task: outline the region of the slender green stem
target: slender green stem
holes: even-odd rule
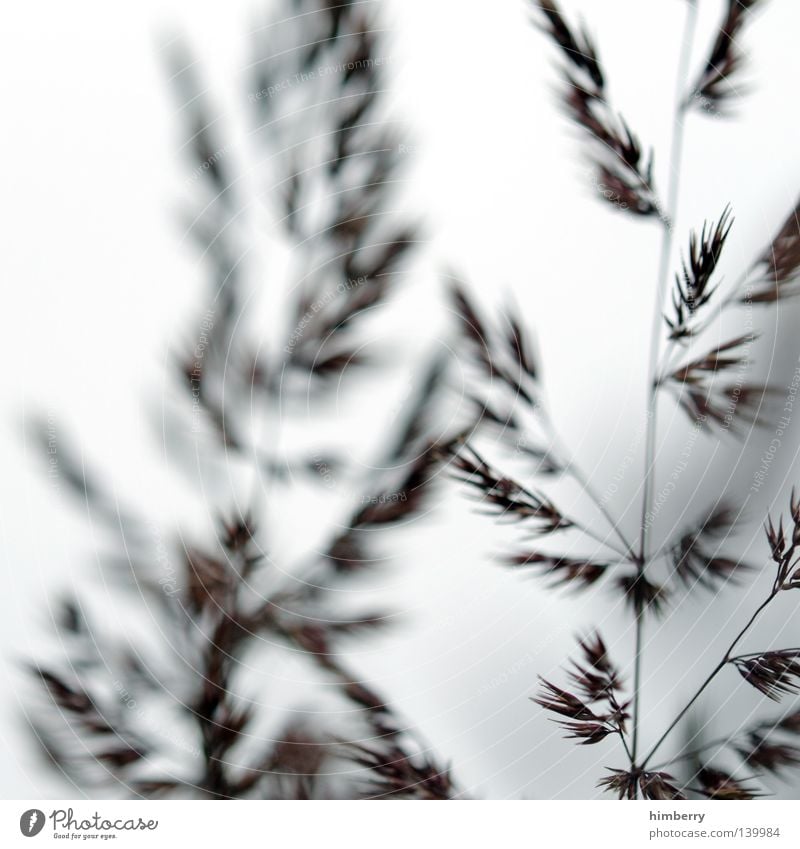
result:
[[[645,495],[643,499],[640,546],[640,557],[646,561],[648,556],[647,548],[649,525],[646,519],[652,496],[654,461],[654,446],[657,427],[657,383],[662,321],[662,311],[668,282],[674,238],[674,223],[678,209],[685,130],[685,116],[682,96],[685,88],[697,19],[697,6],[691,1],[688,6],[677,83],[677,103],[674,112],[668,197],[661,243],[657,289],[653,319],[648,377],[648,412],[647,435],[645,450],[646,465],[645,472]]]
[[[638,739],[640,707],[641,674],[644,619],[644,609],[637,605],[636,618],[634,672],[634,687],[632,717],[632,752],[631,763],[635,766],[638,746]]]
[[[680,176],[682,167],[685,121],[685,90],[697,21],[697,7],[694,0],[689,1],[686,15],[681,53],[678,67],[670,160],[669,185],[666,212],[664,216],[655,304],[652,329],[648,376],[647,428],[645,450],[645,471],[637,577],[643,579],[649,557],[648,548],[649,523],[648,516],[654,485],[655,447],[657,428],[658,374],[663,305],[667,288],[674,237],[674,221],[677,215],[680,192]],[[632,720],[632,759],[634,763],[637,755],[641,708],[640,703],[642,660],[642,650],[644,639],[644,602],[637,602]]]
[[[776,596],[779,590],[773,590],[765,601],[758,607],[742,630],[738,633],[721,660],[715,667],[689,701],[670,724],[644,759],[642,763],[643,769],[672,731],[678,724],[718,674],[731,660],[733,650],[749,630],[762,612]]]
[[[629,760],[633,763],[633,757],[624,733],[620,730],[619,735],[626,754]]]

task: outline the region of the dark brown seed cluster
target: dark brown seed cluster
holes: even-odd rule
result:
[[[769,304],[785,298],[792,297],[800,293],[800,288],[796,285],[800,279],[800,204],[790,214],[773,240],[751,269],[751,275],[748,281],[751,288],[741,299],[744,303]]]
[[[740,560],[724,556],[719,551],[720,547],[734,530],[740,514],[730,505],[721,501],[701,522],[684,534],[671,550],[674,573],[679,582],[689,589],[700,587],[716,592],[722,585],[738,579],[743,573],[753,568]]]
[[[518,569],[530,568],[539,574],[551,578],[551,586],[565,586],[571,589],[579,590],[589,588],[605,575],[611,564],[603,562],[542,553],[535,551],[508,556],[503,562],[513,568]]]
[[[368,770],[370,777],[364,792],[365,798],[380,799],[391,798],[425,800],[447,800],[464,797],[453,785],[448,771],[429,761],[424,753],[410,754],[402,748],[391,746],[382,751],[366,744],[353,744],[348,747],[353,761]]]
[[[707,430],[715,426],[736,433],[737,424],[762,425],[764,421],[758,416],[764,396],[771,392],[770,388],[761,385],[738,382],[720,384],[716,378],[735,369],[743,372],[749,364],[748,348],[755,338],[751,335],[743,335],[719,344],[669,374],[660,384],[670,389],[692,422]]]
[[[667,773],[661,772],[651,772],[635,770],[609,770],[610,774],[599,781],[598,786],[609,792],[616,793],[619,799],[626,799],[631,800],[639,798],[656,801],[665,800],[682,800],[687,797],[675,785],[675,779]]]
[[[464,444],[457,450],[449,467],[452,476],[473,488],[479,501],[486,511],[510,522],[531,522],[531,527],[544,534],[571,527],[572,523],[560,513],[556,506],[545,497],[521,485],[509,477],[503,476],[490,467],[474,448]]]
[[[769,698],[779,702],[783,695],[800,693],[800,649],[772,651],[757,655],[736,657],[731,661],[745,680]]]
[[[567,737],[578,739],[583,746],[601,742],[609,735],[623,736],[625,732],[625,722],[629,717],[627,712],[628,702],[620,701],[619,696],[623,688],[619,672],[609,657],[606,646],[598,633],[594,636],[580,641],[581,660],[573,661],[568,674],[580,695],[570,693],[545,680],[541,679],[541,694],[533,700],[545,709],[566,719],[558,719],[559,724],[568,732]]]
[[[728,750],[740,759],[743,767],[747,768],[757,775],[769,774],[784,776],[786,772],[800,766],[800,747],[796,744],[800,733],[800,714],[796,711],[780,718],[760,721],[725,740],[714,741],[713,745]],[[694,753],[698,755],[710,746],[706,745]]]
[[[615,584],[625,601],[629,609],[635,613],[643,611],[648,611],[657,617],[665,613],[670,597],[670,589],[664,585],[651,580],[643,574],[637,573],[629,573],[629,574],[618,577]]]
[[[680,339],[690,336],[695,332],[692,322],[699,310],[708,303],[717,287],[710,287],[711,281],[720,259],[726,241],[730,233],[732,222],[730,207],[727,207],[715,226],[705,223],[699,236],[695,233],[691,233],[688,260],[684,260],[681,274],[676,275],[676,285],[673,297],[673,317],[666,320],[671,332],[669,338]]]
[[[744,763],[754,769],[779,774],[787,769],[800,766],[800,748],[795,745],[783,742],[774,742],[763,732],[756,730],[749,733],[743,743],[735,746],[735,750],[742,759]]]
[[[731,101],[740,95],[738,77],[744,62],[739,43],[742,31],[749,20],[751,10],[763,2],[763,0],[726,0],[725,16],[720,26],[706,63],[695,84],[689,103],[706,112],[725,113]]]
[[[609,105],[605,77],[596,49],[586,32],[575,33],[568,25],[557,3],[552,0],[533,0],[544,20],[543,27],[561,51],[567,63],[562,69],[565,87],[562,102],[570,118],[585,131],[593,146],[591,160],[594,166],[600,195],[619,209],[641,216],[658,216],[659,206],[653,186],[653,157],[644,152],[639,141],[622,117],[616,115]]]
[[[453,283],[450,290],[451,303],[463,337],[470,343],[470,353],[486,378],[499,380],[514,396],[534,408],[537,402],[537,367],[525,333],[518,318],[511,316],[507,318],[508,329],[501,339],[501,346],[495,344],[495,336],[462,285]]]
[[[783,517],[780,518],[776,528],[771,516],[768,518],[765,530],[772,560],[778,566],[774,586],[775,592],[800,588],[800,557],[797,553],[800,546],[800,500],[793,489],[790,500],[790,513],[792,525],[790,533],[784,530]]]
[[[463,285],[456,283],[450,287],[451,308],[456,317],[463,362],[472,368],[474,388],[468,389],[468,397],[473,406],[475,429],[489,430],[502,442],[535,461],[535,473],[552,474],[564,471],[563,466],[553,454],[544,435],[537,432],[537,413],[540,418],[544,413],[539,376],[539,368],[534,355],[534,345],[520,318],[513,309],[507,309],[498,328],[483,316]]]
[[[699,794],[709,799],[718,800],[752,800],[762,795],[748,784],[746,780],[737,779],[726,772],[715,768],[705,767],[697,774],[700,785]]]

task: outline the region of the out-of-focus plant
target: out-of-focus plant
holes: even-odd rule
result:
[[[341,646],[390,623],[391,610],[347,610],[352,581],[378,567],[377,534],[408,520],[425,509],[443,450],[431,421],[443,375],[443,364],[431,361],[390,426],[368,475],[323,442],[333,399],[355,381],[380,381],[384,365],[361,354],[371,318],[386,308],[420,238],[417,224],[397,208],[398,126],[386,113],[383,41],[372,6],[338,0],[290,0],[254,31],[253,57],[241,106],[249,116],[255,165],[243,174],[234,165],[242,152],[229,138],[186,49],[172,47],[170,68],[188,131],[193,205],[186,213],[187,229],[199,251],[211,285],[194,310],[192,341],[174,353],[174,396],[164,406],[160,437],[184,459],[190,483],[201,467],[224,468],[227,483],[204,490],[205,510],[217,515],[208,533],[161,535],[154,555],[151,520],[125,507],[59,445],[59,473],[115,536],[116,561],[111,577],[125,582],[119,593],[142,608],[127,631],[93,619],[91,601],[79,595],[64,601],[57,623],[65,660],[43,660],[33,665],[45,698],[29,712],[36,737],[62,775],[87,792],[144,796],[238,798],[315,798],[377,795],[450,798],[457,793],[446,769],[436,763],[427,746],[375,689],[346,667]],[[333,480],[347,480],[344,508],[331,520],[300,501],[307,548],[297,562],[284,562],[269,530],[276,509],[302,486],[324,487]],[[278,246],[291,257],[280,301],[273,283],[251,267],[250,242],[261,220],[252,220],[240,194],[244,181],[256,182]],[[259,693],[255,672],[294,664],[310,667],[298,680],[318,682],[310,696],[288,682],[279,694]],[[280,435],[303,425],[303,414],[312,420],[312,443],[284,450]],[[265,335],[262,305],[284,317]]]

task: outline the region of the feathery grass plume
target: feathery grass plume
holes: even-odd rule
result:
[[[566,471],[563,461],[556,456],[549,444],[552,440],[546,430],[548,421],[541,390],[539,365],[534,354],[534,344],[524,326],[523,319],[510,307],[502,315],[499,329],[483,316],[463,285],[455,282],[449,289],[451,308],[456,316],[460,347],[473,370],[475,389],[468,389],[468,396],[474,406],[477,430],[494,430],[501,441],[518,453],[534,459],[537,474],[554,474]]]
[[[523,320],[513,308],[507,308],[502,318],[504,326],[499,330],[483,316],[462,285],[454,284],[449,291],[459,331],[460,350],[466,362],[474,368],[476,389],[466,393],[475,405],[478,418],[470,433],[470,441],[462,451],[458,442],[453,442],[454,458],[450,466],[451,475],[484,491],[489,502],[503,509],[501,489],[519,486],[518,495],[540,501],[558,527],[545,525],[544,531],[576,527],[584,534],[602,542],[624,560],[631,559],[631,546],[620,530],[619,525],[603,504],[598,504],[598,512],[611,531],[604,536],[588,523],[580,524],[564,518],[558,525],[555,507],[535,490],[514,484],[514,479],[495,472],[478,454],[474,444],[486,430],[494,430],[494,444],[514,451],[515,455],[534,459],[533,473],[540,475],[561,475],[570,477],[597,503],[597,498],[588,479],[574,459],[559,445],[556,432],[544,402],[539,363],[533,354],[534,345],[525,329]],[[529,552],[506,561],[511,565],[544,564],[549,557],[555,569],[565,568],[564,574],[586,567],[582,575],[588,578],[598,564],[588,561],[584,564],[573,558]],[[507,514],[505,519],[524,518],[526,510],[519,504],[517,509]],[[493,490],[490,479],[494,475],[498,488]]]
[[[609,656],[608,650],[599,633],[595,633],[593,637],[578,640],[583,654],[582,662],[572,660],[573,669],[569,673],[574,685],[583,693],[584,697],[593,702],[614,698],[614,694],[622,690],[621,677],[619,671]]]
[[[693,360],[669,375],[669,379],[682,384],[687,383],[695,385],[701,383],[705,374],[714,375],[741,365],[747,362],[747,352],[740,350],[746,345],[752,342],[754,337],[750,335],[744,335],[720,344],[700,357]]]
[[[612,564],[590,560],[549,554],[534,551],[508,556],[501,561],[514,569],[532,568],[539,574],[552,579],[550,586],[565,586],[577,591],[586,589],[594,584],[603,577]]]
[[[779,701],[783,695],[800,693],[800,649],[794,648],[735,655],[734,651],[761,615],[783,591],[792,590],[799,586],[795,553],[800,541],[800,502],[793,491],[789,502],[793,528],[788,541],[782,517],[776,525],[770,516],[765,529],[771,557],[777,568],[771,590],[733,640],[728,649],[700,687],[659,738],[643,761],[645,767],[667,738],[717,676],[729,666],[733,666],[746,681],[770,699]],[[710,798],[752,798],[752,791],[726,774],[710,768],[700,771],[701,781],[704,773],[711,778],[697,792]],[[794,713],[779,721],[761,723],[740,733],[749,735],[749,742],[767,741],[762,732],[779,732],[798,733]],[[788,750],[776,750],[773,754],[776,766],[792,766]],[[712,743],[718,748],[731,745],[736,751],[737,732]],[[701,749],[710,748],[712,744],[708,744]],[[770,758],[767,747],[765,757]]]
[[[418,391],[407,403],[392,439],[384,448],[375,466],[376,471],[364,484],[357,501],[339,529],[322,554],[323,563],[331,566],[337,575],[354,575],[376,566],[378,561],[371,555],[370,531],[418,516],[429,502],[440,466],[457,436],[446,436],[439,441],[434,438],[436,402],[444,386],[447,375],[446,363],[441,357],[434,357],[422,377]]]
[[[397,125],[387,119],[384,97],[386,55],[374,12],[361,3],[303,0],[290,15],[257,29],[249,100],[256,138],[268,149],[266,181],[278,189],[276,196],[282,199],[281,220],[292,242],[303,249],[305,269],[296,301],[294,325],[303,329],[285,340],[289,356],[276,363],[258,363],[266,388],[287,393],[286,378],[297,378],[297,392],[304,395],[310,374],[313,386],[333,388],[342,374],[361,362],[353,332],[362,319],[389,296],[397,281],[399,267],[420,240],[416,224],[400,219],[393,206],[399,161]]]
[[[720,384],[716,377],[736,369],[742,371],[750,365],[749,348],[755,337],[751,335],[744,335],[721,343],[658,380],[658,386],[670,389],[692,423],[708,430],[718,427],[736,434],[740,423],[748,426],[765,424],[759,414],[765,397],[773,393],[771,388],[763,385],[738,382]]]
[[[695,232],[691,233],[688,263],[684,259],[682,272],[676,275],[676,285],[673,297],[673,318],[665,318],[671,332],[670,339],[681,339],[694,334],[695,330],[691,323],[699,309],[708,303],[716,289],[709,286],[733,224],[730,207],[726,208],[716,225],[710,225],[706,222],[699,237]]]
[[[610,774],[599,781],[597,785],[608,792],[616,793],[620,800],[625,799],[632,800],[641,797],[647,800],[683,800],[687,797],[674,786],[675,779],[667,773],[659,772],[647,772],[616,770],[609,770]]]
[[[781,516],[776,527],[771,516],[766,520],[765,531],[772,560],[778,567],[772,592],[800,588],[800,560],[795,556],[800,543],[800,499],[793,488],[790,500],[790,512],[792,523],[792,530],[787,543],[787,537]]]
[[[665,800],[679,801],[687,799],[684,793],[675,786],[675,779],[670,774],[662,772],[643,772],[639,777],[639,786],[642,796],[646,800],[658,801]]]
[[[647,611],[658,617],[663,616],[666,612],[671,595],[670,589],[662,584],[657,583],[638,573],[629,573],[618,578],[614,583],[630,609],[635,613],[639,611]]]
[[[735,750],[742,759],[745,765],[757,770],[762,770],[774,774],[779,774],[786,769],[800,767],[800,750],[798,746],[782,742],[773,742],[764,734],[758,731],[752,731],[748,735],[745,743],[735,746]]]
[[[585,703],[575,696],[542,679],[542,695],[532,700],[546,710],[568,718],[573,721],[558,720],[559,724],[569,733],[565,737],[579,739],[582,745],[589,745],[602,742],[609,734],[620,734],[619,725],[607,719],[606,715],[596,714]]]
[[[110,488],[109,484],[95,464],[77,451],[69,436],[65,437],[60,427],[42,417],[33,415],[28,429],[34,443],[38,443],[39,455],[48,458],[50,465],[48,472],[56,475],[59,482],[65,484],[66,494],[78,501],[102,527],[104,532],[119,538],[140,541],[148,536],[147,528],[130,504]]]
[[[795,285],[800,278],[800,203],[790,214],[773,240],[751,269],[752,278],[748,276],[748,292],[740,298],[742,303],[770,304],[782,299],[792,297],[800,292],[800,287]]]
[[[53,765],[77,787],[134,795],[185,798],[336,798],[359,795],[358,776],[328,768],[342,753],[336,738],[368,735],[378,751],[400,751],[416,734],[375,690],[340,663],[341,644],[390,623],[391,610],[342,610],[335,590],[343,560],[372,557],[366,539],[348,540],[347,534],[392,527],[423,509],[442,454],[430,413],[444,374],[435,361],[421,377],[421,392],[404,407],[381,449],[382,474],[359,484],[365,494],[344,539],[341,522],[321,532],[337,539],[326,553],[313,546],[300,563],[284,562],[268,533],[274,501],[265,508],[250,482],[270,473],[278,497],[290,495],[293,469],[315,469],[315,456],[284,457],[260,446],[260,415],[291,417],[291,398],[325,399],[333,378],[345,380],[358,345],[356,330],[371,309],[383,304],[419,238],[416,227],[393,208],[397,161],[394,128],[384,107],[380,31],[363,4],[291,0],[265,32],[298,49],[264,53],[253,65],[261,87],[248,98],[270,168],[268,200],[281,232],[308,270],[291,271],[287,286],[303,283],[276,351],[266,348],[248,308],[253,298],[242,257],[253,231],[240,225],[243,211],[235,155],[187,50],[174,47],[170,54],[174,81],[185,108],[196,205],[187,216],[209,278],[208,306],[175,358],[181,388],[169,421],[176,443],[185,442],[189,423],[205,440],[185,470],[193,475],[196,463],[216,462],[228,469],[231,493],[221,489],[208,509],[219,517],[216,528],[166,536],[133,510],[108,508],[119,503],[59,449],[63,479],[123,537],[112,573],[122,606],[139,598],[157,625],[141,644],[98,624],[84,600],[65,600],[58,619],[66,659],[33,666],[41,691],[31,727]],[[314,709],[301,711],[287,692],[287,709],[262,706],[246,672],[252,662],[271,664],[274,655],[306,666]],[[446,775],[426,747],[427,791],[436,786],[433,774]],[[296,74],[308,77],[289,94],[280,82]],[[307,101],[305,110],[290,102],[292,93]],[[331,72],[307,74],[319,62]],[[154,533],[159,539],[155,563],[152,550]]]
[[[722,770],[706,767],[701,770],[698,776],[701,787],[697,791],[700,795],[712,800],[753,800],[762,794],[748,785],[747,780],[737,779]]]
[[[764,0],[726,0],[725,16],[722,21],[704,67],[697,78],[687,102],[687,106],[696,105],[701,111],[719,114],[726,114],[731,100],[741,95],[741,86],[736,82],[744,63],[744,57],[741,51],[739,41],[742,32],[749,20],[752,10],[759,5],[763,5]]]
[[[453,283],[450,290],[452,305],[464,338],[469,341],[471,353],[476,363],[488,379],[495,379],[511,392],[513,399],[518,398],[533,409],[538,404],[537,368],[519,320],[512,317],[508,319],[508,332],[501,347],[496,345],[494,335],[485,320],[481,318],[477,309],[462,286]]]
[[[244,766],[236,787],[236,793],[239,797],[249,795],[258,784],[264,782],[264,777],[269,775],[275,798],[289,800],[305,800],[317,798],[324,794],[324,780],[323,769],[327,763],[333,746],[329,739],[319,737],[301,721],[289,721],[279,734],[272,748],[253,763]]]
[[[440,467],[461,435],[449,436],[438,442],[432,438],[433,424],[429,420],[434,396],[443,384],[444,372],[442,362],[434,361],[417,397],[409,403],[407,413],[399,428],[397,436],[376,466],[380,470],[371,481],[367,481],[357,504],[347,518],[344,530],[338,532],[323,553],[323,560],[332,565],[337,574],[354,574],[375,565],[375,560],[370,556],[366,542],[369,531],[394,525],[420,515],[429,503]],[[392,469],[399,464],[400,469]]]
[[[448,771],[430,762],[424,753],[413,754],[397,746],[391,746],[386,750],[379,750],[365,743],[348,745],[348,751],[353,762],[365,768],[370,776],[363,791],[364,798],[379,799],[449,800],[464,797],[453,784]]]
[[[538,22],[561,52],[566,111],[588,136],[600,176],[613,191],[605,195],[630,212],[658,216],[663,225],[647,387],[647,417],[640,522],[635,543],[572,461],[559,461],[560,472],[571,473],[609,527],[606,535],[596,532],[578,510],[562,516],[546,497],[493,470],[472,447],[458,450],[454,475],[482,496],[485,508],[499,518],[512,519],[529,533],[558,530],[563,520],[604,547],[577,556],[529,548],[502,559],[507,566],[551,578],[551,584],[589,591],[605,579],[617,598],[624,598],[635,620],[631,647],[633,674],[631,699],[617,711],[597,709],[592,697],[603,688],[603,677],[591,663],[575,664],[571,674],[574,693],[544,680],[536,703],[557,716],[570,737],[586,746],[618,733],[628,767],[610,769],[599,785],[625,799],[754,798],[748,782],[699,762],[699,786],[680,782],[661,770],[681,757],[651,768],[651,761],[719,674],[732,665],[769,697],[796,691],[798,658],[793,648],[740,656],[734,652],[761,614],[782,591],[800,587],[800,558],[794,555],[800,540],[800,503],[793,494],[791,504],[793,531],[789,541],[782,522],[767,521],[767,539],[777,569],[771,593],[760,604],[706,679],[646,751],[641,742],[644,711],[641,695],[646,660],[645,626],[655,617],[663,616],[679,585],[691,593],[702,587],[715,592],[735,585],[752,567],[721,552],[722,545],[746,523],[728,493],[717,494],[716,508],[682,531],[678,539],[653,541],[659,446],[659,396],[669,391],[698,431],[743,434],[748,426],[762,424],[763,401],[776,390],[744,379],[750,362],[750,344],[758,335],[751,329],[718,342],[702,339],[723,310],[735,303],[769,303],[794,293],[800,261],[796,210],[754,266],[756,282],[742,298],[740,281],[720,298],[719,262],[730,241],[733,216],[730,207],[689,237],[689,251],[675,275],[670,309],[664,302],[668,296],[688,108],[695,103],[718,109],[729,100],[728,79],[743,62],[735,42],[756,2],[727,3],[726,17],[691,98],[685,97],[699,12],[695,2],[682,3],[685,17],[684,42],[678,64],[678,95],[673,106],[669,196],[663,210],[652,189],[650,156],[645,157],[639,142],[608,106],[606,78],[594,43],[585,31],[571,28],[556,1],[534,0]],[[462,294],[457,296],[463,334],[485,377],[505,379],[493,366],[492,330]],[[758,726],[747,739],[736,731],[714,745],[726,749],[736,744],[756,762],[787,768],[796,760],[792,744],[784,739],[770,740]],[[514,429],[528,400],[518,392],[507,405],[484,404],[485,416],[505,430]],[[542,507],[557,514],[542,525]],[[558,459],[567,452],[560,447],[551,453]],[[629,718],[630,734],[622,729]]]
[[[774,723],[770,722],[764,723],[762,727],[781,730],[796,735],[800,734],[800,709],[791,713]]]
[[[779,701],[783,695],[800,693],[800,650],[793,649],[766,652],[766,653],[733,658],[731,662],[746,681],[772,700]]]
[[[723,585],[729,582],[736,583],[744,572],[752,571],[752,567],[741,560],[722,556],[719,552],[719,547],[735,529],[740,514],[727,502],[720,502],[694,527],[686,531],[670,550],[669,554],[673,564],[675,579],[690,590],[697,586],[716,592]],[[713,551],[708,550],[713,545]]]
[[[159,584],[143,579],[137,583],[152,603],[166,607],[163,627],[175,633],[168,643],[173,656],[161,660],[144,657],[138,662],[153,675],[144,692],[141,677],[114,664],[115,672],[123,683],[128,713],[136,713],[129,704],[146,704],[151,697],[168,695],[167,682],[175,680],[180,699],[173,707],[184,715],[183,723],[196,725],[198,759],[190,764],[201,769],[200,775],[166,776],[155,774],[157,759],[139,765],[139,773],[128,778],[131,770],[116,769],[114,778],[128,786],[130,780],[165,791],[169,778],[172,790],[182,795],[199,793],[214,798],[239,798],[250,794],[282,798],[285,791],[282,775],[294,767],[279,763],[287,747],[268,742],[256,763],[267,765],[256,778],[252,767],[238,763],[232,751],[252,729],[256,711],[255,706],[242,701],[241,660],[267,639],[273,644],[282,641],[311,655],[295,624],[300,615],[305,631],[315,629],[318,644],[324,641],[327,651],[341,635],[346,635],[384,620],[383,614],[373,614],[349,621],[333,620],[313,594],[307,594],[301,589],[276,591],[272,596],[258,590],[265,565],[252,520],[243,519],[223,525],[219,536],[220,552],[187,549],[183,572],[177,578],[178,588],[168,597]],[[315,743],[308,743],[308,754],[316,747],[315,758],[327,757],[330,743],[317,731]],[[109,649],[102,649],[90,666],[95,675],[113,660]],[[161,753],[165,744],[151,735],[150,741],[136,750]],[[108,724],[118,735],[121,721],[108,713]],[[91,750],[83,756],[100,760],[103,753]],[[324,796],[332,791],[323,782],[318,788]],[[98,632],[90,628],[89,638],[95,640]],[[249,747],[256,748],[259,740],[253,738]]]
[[[655,216],[659,214],[659,204],[653,185],[653,156],[644,152],[639,141],[622,117],[616,114],[609,105],[605,76],[595,47],[585,30],[576,34],[568,25],[557,3],[552,0],[531,0],[543,19],[542,26],[561,51],[567,63],[561,68],[564,82],[563,105],[568,115],[587,135],[592,145],[590,159],[595,169],[601,196],[617,208],[639,216]]]
[[[598,511],[611,530],[604,535],[589,522],[577,522],[566,516],[539,490],[519,484],[515,478],[495,470],[476,449],[475,443],[487,427],[497,429],[495,445],[511,447],[507,438],[511,433],[517,438],[513,446],[515,454],[533,457],[536,461],[534,473],[542,475],[558,474],[571,477],[596,501],[591,485],[574,460],[564,455],[556,443],[556,435],[543,401],[539,366],[532,354],[533,346],[523,328],[523,320],[510,310],[506,311],[507,332],[501,334],[483,317],[462,286],[456,285],[450,289],[465,359],[476,368],[479,390],[471,393],[480,416],[468,442],[453,442],[453,458],[448,469],[450,476],[470,486],[486,511],[506,521],[521,523],[539,535],[570,528],[602,544],[614,554],[613,558],[577,557],[531,549],[499,558],[499,563],[552,578],[551,585],[583,589],[598,581],[612,565],[632,561],[631,548],[614,519],[602,504]],[[537,413],[540,435],[535,435],[533,428],[525,419]],[[496,398],[487,401],[492,389],[496,390]],[[540,520],[534,530],[534,519]]]
[[[571,660],[572,667],[568,673],[571,680],[582,695],[577,696],[556,686],[545,679],[541,679],[541,694],[532,700],[546,710],[566,718],[557,720],[563,729],[569,732],[567,738],[579,739],[581,745],[593,745],[601,742],[610,735],[618,735],[625,745],[626,734],[625,723],[629,716],[627,710],[629,703],[618,698],[623,688],[619,671],[609,657],[607,649],[600,635],[596,633],[593,637],[580,640],[579,644],[582,654],[582,661]]]
[[[139,645],[96,626],[83,599],[64,599],[57,618],[67,660],[32,665],[44,706],[31,723],[52,764],[78,787],[162,797],[310,799],[355,796],[446,800],[463,797],[449,771],[376,687],[350,670],[340,655],[346,640],[365,637],[394,618],[391,609],[342,610],[335,602],[348,577],[377,562],[369,538],[375,530],[394,530],[425,509],[441,464],[481,502],[485,512],[536,535],[575,535],[600,545],[585,557],[534,550],[513,556],[507,564],[545,574],[556,584],[589,590],[602,581],[631,609],[630,686],[598,633],[579,640],[580,655],[567,665],[568,690],[543,679],[536,701],[579,746],[618,741],[621,767],[610,767],[597,785],[625,799],[750,799],[760,795],[751,782],[699,758],[696,780],[680,782],[664,770],[687,753],[653,766],[655,756],[716,679],[731,667],[772,700],[800,690],[800,648],[736,654],[755,622],[781,593],[800,587],[800,501],[791,494],[791,527],[768,516],[765,535],[775,570],[772,588],[661,735],[646,746],[642,679],[650,659],[646,628],[665,609],[675,589],[655,572],[669,568],[673,584],[721,589],[746,568],[716,550],[743,522],[723,505],[674,540],[652,540],[651,521],[657,477],[659,392],[672,391],[693,425],[732,431],[738,421],[754,424],[766,386],[719,382],[748,367],[750,333],[688,352],[710,323],[707,317],[738,299],[718,300],[715,269],[730,238],[731,209],[691,238],[673,299],[674,313],[664,327],[686,121],[686,89],[697,3],[683,3],[687,25],[673,124],[670,193],[664,210],[652,186],[652,157],[609,105],[605,75],[592,39],[569,26],[554,0],[533,0],[541,22],[563,55],[564,106],[587,137],[602,194],[621,210],[661,220],[662,258],[656,289],[639,528],[634,539],[557,442],[542,402],[541,369],[519,312],[508,310],[500,323],[486,320],[460,284],[450,290],[462,345],[477,379],[469,394],[483,423],[519,437],[542,471],[572,476],[596,515],[568,515],[536,487],[496,470],[474,447],[473,427],[447,435],[436,431],[431,409],[446,382],[443,363],[433,359],[401,421],[378,452],[377,471],[358,480],[343,521],[319,530],[325,543],[287,564],[269,532],[271,514],[254,495],[243,500],[236,479],[214,508],[218,526],[171,537],[165,562],[142,538],[126,544],[115,577],[145,603],[159,627]],[[258,328],[241,320],[251,297],[242,258],[250,232],[238,223],[244,212],[236,166],[217,116],[187,54],[174,53],[174,75],[185,102],[199,200],[188,219],[209,271],[208,311],[193,321],[195,332],[175,358],[182,392],[176,438],[190,417],[203,421],[215,461],[234,459],[257,479],[268,471],[279,497],[292,485],[292,470],[316,468],[314,456],[280,456],[245,412],[257,403],[264,418],[308,397],[321,404],[352,371],[377,372],[377,362],[360,355],[360,334],[372,310],[385,304],[419,237],[418,227],[391,204],[397,174],[396,131],[384,107],[381,41],[372,13],[362,3],[292,0],[274,22],[260,29],[247,100],[261,152],[267,206],[302,267],[290,273],[295,295],[273,351],[264,352]],[[751,768],[773,773],[798,766],[798,711],[777,721],[759,722],[712,742]],[[312,675],[312,707],[264,710],[243,670],[261,652],[302,663]],[[755,1],[732,3],[693,97],[719,107],[728,102],[727,78],[742,65],[735,41]],[[757,287],[752,302],[767,304],[794,293],[800,260],[794,214],[755,265]],[[105,500],[105,488],[69,469],[67,481],[87,503]],[[546,437],[528,445],[529,426],[523,418],[538,416]],[[121,527],[148,526],[132,511]],[[166,736],[153,719],[152,704],[165,718]],[[350,765],[346,772],[330,768],[339,760]]]
[[[538,533],[545,534],[573,527],[573,523],[568,519],[545,497],[525,487],[508,477],[502,475],[487,464],[474,448],[465,444],[456,450],[448,470],[452,477],[469,485],[475,490],[475,495],[487,512],[498,515],[503,519],[512,522],[535,521],[539,523],[536,529]]]

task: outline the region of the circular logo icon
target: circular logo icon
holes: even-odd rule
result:
[[[32,837],[38,835],[44,827],[45,821],[45,817],[44,812],[36,808],[25,811],[20,818],[20,830],[22,834],[28,837]]]

